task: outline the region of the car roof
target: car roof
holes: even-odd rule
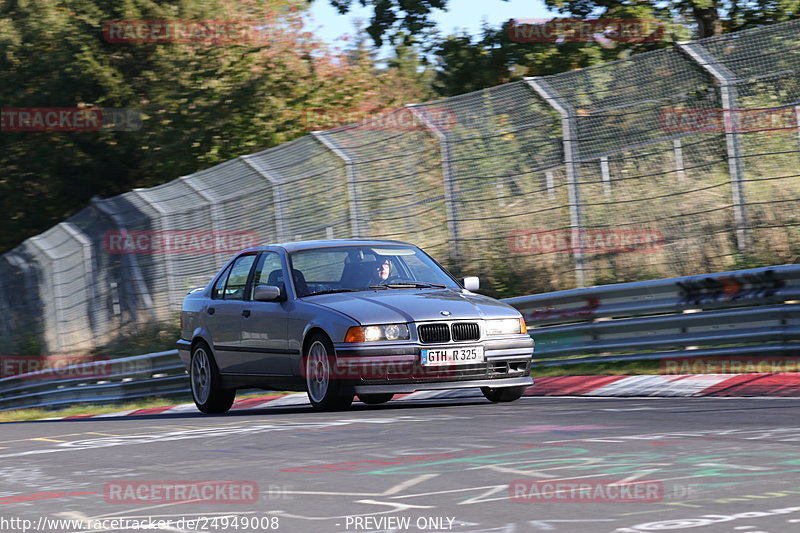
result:
[[[264,251],[273,250],[277,247],[285,249],[288,252],[327,247],[364,245],[368,246],[393,245],[399,245],[416,246],[408,242],[393,240],[365,239],[329,239],[325,240],[297,241],[273,244],[251,247],[242,252]]]

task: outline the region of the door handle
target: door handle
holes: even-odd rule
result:
[[[215,309],[214,307],[210,307],[207,309],[207,313],[210,315],[213,315],[215,313]]]
[[[251,311],[249,310],[243,310],[241,314],[243,317],[248,318],[250,317],[251,313]]]

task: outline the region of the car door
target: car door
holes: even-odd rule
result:
[[[235,373],[240,371],[241,365],[241,332],[243,325],[244,298],[248,280],[257,258],[256,253],[238,257],[225,275],[220,278],[212,290],[212,298],[206,310],[206,323],[212,339],[214,352],[219,370],[223,373]]]
[[[285,299],[286,293],[284,282],[285,269],[282,264],[281,256],[276,252],[263,252],[257,262],[251,286],[248,290],[244,311],[246,316],[243,322],[241,348],[242,367],[247,374],[274,375],[291,375],[291,357],[288,340],[288,313]],[[263,302],[252,300],[253,287],[260,284],[279,286],[283,297],[281,301]]]

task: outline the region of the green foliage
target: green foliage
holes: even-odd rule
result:
[[[675,42],[710,36],[760,25],[784,21],[796,17],[800,9],[800,0],[759,0],[744,2],[737,0],[676,0],[668,3],[651,1],[633,3],[616,0],[544,0],[547,7],[568,18],[610,18],[659,20],[664,28],[664,38],[657,42],[629,43],[565,42],[560,44],[515,42],[509,38],[509,21],[496,28],[484,26],[481,36],[476,39],[466,34],[452,35],[442,38],[431,38],[434,25],[430,18],[434,9],[447,10],[448,0],[357,0],[361,6],[372,6],[373,14],[367,32],[379,47],[387,37],[391,42],[400,36],[407,44],[420,39],[439,61],[434,87],[441,96],[452,96],[517,80],[524,76],[540,76],[558,73],[627,57],[633,54],[670,46]],[[342,13],[347,13],[356,0],[327,0]]]
[[[133,324],[128,328],[121,331],[112,339],[108,343],[93,350],[94,353],[108,357],[113,358],[153,353],[176,349],[176,342],[180,337],[180,330],[177,318],[173,321],[167,322],[151,322],[140,324]]]
[[[31,0],[0,2],[0,101],[4,107],[87,108],[127,108],[143,114],[142,128],[134,131],[36,132],[1,131],[0,162],[0,251],[8,250],[27,237],[37,234],[84,207],[92,196],[108,197],[139,187],[154,186],[232,158],[280,144],[308,133],[308,109],[384,108],[419,100],[427,95],[427,84],[416,74],[408,79],[409,67],[378,70],[369,56],[354,57],[329,50],[304,27],[304,13],[296,0],[180,0],[127,0],[113,3],[104,0]],[[105,22],[132,19],[233,20],[252,28],[265,28],[258,39],[228,42],[166,43],[108,43],[103,36]]]
[[[397,35],[406,34],[406,44],[411,41],[410,36],[417,35],[434,27],[435,23],[429,18],[434,9],[445,10],[447,5],[447,0],[357,0],[361,6],[371,5],[373,9],[373,14],[366,30],[378,47],[382,46],[384,37],[389,36],[392,41]],[[348,13],[355,0],[329,0],[331,5],[338,9],[341,14]]]

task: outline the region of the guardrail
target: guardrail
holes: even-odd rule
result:
[[[52,408],[78,403],[108,403],[150,396],[186,393],[190,392],[188,376],[176,350],[72,365],[54,370],[50,369],[16,375],[0,379],[0,410],[43,407]],[[58,375],[68,374],[75,377],[62,378]]]
[[[780,355],[800,354],[800,265],[786,265],[704,275],[592,287],[503,300],[522,312],[536,345],[536,366],[709,356]],[[112,402],[148,396],[189,393],[188,377],[175,350],[71,366],[68,373],[79,376],[65,379],[56,377],[51,369],[0,379],[0,410],[40,407],[50,408],[81,402]]]
[[[535,354],[536,366],[692,357],[769,355],[770,356],[800,354],[800,265],[785,265],[703,275],[591,287],[503,300],[522,311],[536,344]]]

